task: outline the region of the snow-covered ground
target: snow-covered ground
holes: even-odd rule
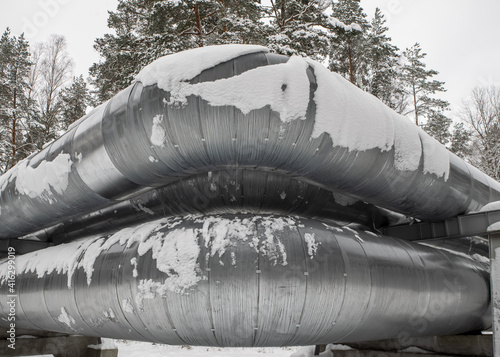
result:
[[[276,357],[309,357],[314,355],[314,346],[303,347],[261,348],[227,348],[205,347],[179,346],[172,346],[140,342],[119,340],[115,340],[115,343],[118,348],[118,357],[163,357],[167,356],[186,357],[213,357],[234,356],[257,357],[265,357],[269,356]],[[320,354],[323,357],[332,357],[335,355],[327,347],[327,351]],[[334,349],[349,349],[347,346],[335,345]]]
[[[145,356],[152,357],[163,357],[167,356],[186,357],[196,357],[207,356],[211,357],[220,356],[234,356],[257,357],[264,357],[268,356],[279,357],[289,357],[300,348],[296,347],[274,348],[225,348],[203,347],[179,346],[172,346],[140,342],[126,341],[119,340],[115,342],[118,348],[118,357],[141,357]]]
[[[223,357],[227,356],[262,357],[314,357],[315,346],[297,347],[290,347],[272,348],[268,347],[254,348],[228,348],[206,347],[182,346],[174,346],[142,342],[122,340],[103,339],[103,345],[90,345],[89,347],[97,349],[118,349],[118,357],[167,357],[171,356],[180,357]],[[336,351],[352,349],[348,346],[339,344],[331,344],[326,346],[326,351],[319,354],[320,357],[336,357]],[[417,347],[408,347],[400,352],[416,353],[424,355],[432,352],[423,350]],[[29,357],[53,357],[53,355],[37,355]]]
[[[122,340],[104,339],[102,345],[90,345],[89,348],[102,349],[118,349],[118,357],[167,357],[171,356],[180,357],[224,357],[228,356],[261,357],[314,357],[315,346],[297,347],[289,347],[273,348],[269,347],[253,348],[229,348],[207,347],[185,346],[174,346],[144,342]],[[335,350],[346,350],[351,348],[344,345],[328,345],[325,352],[320,353],[319,357],[335,357]],[[36,355],[29,357],[54,357],[50,354]]]
[[[222,357],[226,356],[265,357],[269,356],[276,357],[309,357],[314,355],[314,346],[302,347],[293,347],[271,348],[267,347],[257,348],[227,348],[205,347],[181,346],[173,346],[143,342],[119,340],[114,340],[115,345],[118,349],[118,357],[166,357],[170,356],[181,357]],[[321,357],[333,357],[334,353],[328,347],[326,352],[320,353]],[[335,345],[334,349],[349,349],[347,346]],[[53,357],[53,355],[37,355],[32,357]]]

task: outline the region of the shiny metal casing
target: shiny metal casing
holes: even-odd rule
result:
[[[36,167],[41,160],[50,160],[62,152],[70,154],[74,164],[67,190],[62,194],[54,193],[54,202],[48,204],[45,200],[17,194],[14,182],[10,182],[1,193],[0,237],[8,238],[17,237],[108,205],[156,187],[164,186],[185,178],[221,170],[243,169],[270,172],[294,178],[311,185],[342,193],[397,212],[424,220],[440,220],[477,209],[489,202],[500,200],[500,184],[449,152],[450,170],[448,181],[420,169],[413,171],[398,171],[394,165],[394,150],[382,151],[378,149],[354,151],[333,144],[327,133],[315,138],[311,138],[315,117],[315,105],[313,100],[316,84],[313,71],[309,68],[310,100],[305,120],[282,122],[278,114],[267,106],[244,115],[236,108],[229,106],[213,107],[199,97],[189,96],[187,105],[180,107],[166,105],[170,95],[154,85],[145,87],[138,82],[121,92],[73,128],[61,138],[30,159],[30,166]],[[288,61],[287,57],[264,53],[255,53],[238,57],[203,72],[190,82],[195,83],[230,77],[252,68]],[[166,134],[164,146],[151,145],[153,119],[159,115],[163,117],[161,125]]]
[[[96,254],[90,284],[86,254],[96,253],[90,248],[73,257],[77,264],[68,288],[68,273],[52,272],[39,275],[28,269],[18,271],[18,327],[175,344],[226,346],[272,346],[346,342],[410,336],[461,333],[491,326],[488,272],[472,259],[425,246],[375,234],[373,229],[394,219],[391,212],[424,220],[440,220],[477,209],[500,198],[500,184],[449,152],[449,179],[424,172],[422,158],[416,171],[400,171],[394,166],[395,149],[352,150],[335,144],[327,133],[312,138],[316,109],[313,98],[318,85],[312,66],[308,69],[309,103],[305,119],[285,122],[268,106],[244,114],[234,106],[212,106],[199,97],[189,96],[184,107],[169,105],[170,94],[155,86],[136,82],[73,126],[66,134],[29,159],[31,169],[62,154],[70,154],[72,165],[64,193],[51,192],[50,199],[19,194],[15,181],[4,175],[0,197],[0,238],[31,237],[57,243],[81,239],[69,244],[111,243],[108,233],[123,234],[128,241],[138,238],[131,233],[141,223],[150,224],[159,218],[181,216],[143,239],[165,246],[169,233],[196,232],[200,251],[196,260],[198,281],[187,289],[144,291],[145,281],[157,287],[176,275],[176,270],[161,270],[151,251],[141,254],[138,241],[129,245],[117,242]],[[287,57],[261,52],[240,56],[202,72],[190,82],[205,82],[237,75],[251,69],[288,61]],[[244,216],[253,231],[246,239],[235,240],[227,234],[223,240],[228,243],[223,254],[212,254],[213,242],[204,233],[216,213],[231,227]],[[154,117],[163,117],[159,124],[166,134],[164,145],[152,145]],[[56,257],[67,247],[62,245],[38,252]],[[277,260],[264,248],[273,243]],[[3,317],[9,311],[3,299],[0,304]],[[35,255],[17,257],[23,265]],[[277,218],[290,220],[281,229]],[[131,261],[137,259],[137,277]]]
[[[72,276],[72,287],[68,288],[68,274],[50,273],[40,280],[35,273],[20,274],[18,326],[23,327],[89,335],[177,344],[223,346],[279,346],[337,342],[346,342],[447,333],[451,334],[486,328],[491,322],[489,315],[488,274],[472,260],[420,245],[347,228],[338,228],[310,219],[286,218],[289,225],[273,231],[273,243],[279,248],[274,256],[269,249],[268,227],[276,227],[281,216],[225,215],[216,219],[223,220],[229,229],[246,221],[245,226],[258,234],[246,241],[225,235],[230,243],[222,255],[212,253],[218,237],[207,232],[211,217],[191,217],[161,222],[161,228],[141,241],[158,241],[165,245],[169,233],[196,229],[200,248],[197,261],[199,282],[180,292],[157,288],[141,290],[141,285],[150,280],[161,285],[177,273],[181,278],[183,272],[175,269],[167,273],[160,271],[151,250],[141,254],[137,243],[117,242],[101,252],[96,259],[90,284],[85,270],[80,266]],[[61,316],[61,306],[73,322],[65,323]],[[0,305],[5,315],[9,309],[2,299]],[[137,258],[136,274],[130,261]],[[311,235],[317,245],[311,252]],[[259,244],[252,247],[251,240],[256,238]],[[79,263],[89,258],[81,255]]]

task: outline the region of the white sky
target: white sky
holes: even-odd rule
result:
[[[392,38],[395,45],[404,50],[418,41],[428,55],[425,61],[428,67],[440,72],[438,79],[446,82],[445,86],[449,91],[441,97],[450,101],[454,110],[459,109],[462,101],[476,85],[500,85],[500,48],[498,38],[500,34],[500,1],[496,0],[362,0],[362,5],[369,18],[373,15],[376,6],[381,8],[388,19],[389,34]],[[94,39],[108,32],[107,23],[107,10],[116,10],[117,0],[18,0],[10,1],[4,0],[0,15],[0,31],[4,31],[6,27],[10,27],[14,35],[24,32],[31,44],[47,40],[48,36],[53,33],[64,35],[68,42],[68,50],[75,63],[75,75],[83,74],[87,76],[89,67],[99,59],[93,47]]]

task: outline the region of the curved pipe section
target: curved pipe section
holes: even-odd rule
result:
[[[17,258],[19,301],[18,299],[17,327],[176,344],[226,346],[278,346],[360,341],[424,335],[455,334],[489,327],[489,275],[472,260],[427,247],[348,228],[340,228],[315,220],[277,216],[223,215],[165,219],[122,230],[107,239],[97,237],[41,250]],[[9,314],[3,299],[0,304],[2,314]],[[4,277],[8,264],[2,263],[0,271]]]
[[[396,212],[425,220],[440,220],[473,210],[500,198],[500,184],[485,175],[435,143],[420,129],[412,127],[401,118],[368,95],[344,82],[325,77],[320,67],[310,62],[302,72],[287,72],[288,82],[277,87],[278,95],[292,108],[294,104],[286,99],[298,93],[307,99],[303,117],[289,121],[271,105],[243,112],[240,105],[222,105],[203,99],[201,95],[188,95],[181,104],[174,102],[178,94],[165,91],[154,84],[136,82],[76,125],[62,137],[34,156],[21,163],[0,179],[0,238],[18,237],[78,216],[112,205],[149,190],[213,171],[241,168],[284,175],[323,189],[337,191]],[[349,94],[341,113],[331,113],[333,119],[339,115],[366,121],[384,119],[387,127],[384,133],[393,137],[391,147],[352,149],[327,133],[317,135],[318,116],[321,110],[318,99],[326,91],[334,98]],[[250,72],[271,66],[287,65],[288,58],[267,53],[261,47],[251,53],[239,54],[178,83],[181,87],[185,84],[215,84],[222,80],[233,79],[237,82]],[[56,169],[61,175],[49,176],[40,188],[33,190],[28,183],[42,172],[49,172]],[[409,130],[420,151],[415,154],[406,149],[399,135]],[[433,156],[436,152],[448,164],[445,175],[432,173]],[[371,119],[357,113],[367,102],[372,104]],[[398,166],[402,153],[415,161],[405,163],[410,169]],[[301,75],[308,80],[299,86],[290,78]],[[357,130],[346,120],[343,129],[352,132]],[[165,73],[175,72],[176,68],[162,68]],[[368,142],[373,139],[367,136],[362,139]]]
[[[440,220],[476,209],[500,198],[500,184],[450,153],[423,132],[373,98],[311,61],[269,54],[261,47],[238,46],[202,49],[166,57],[139,74],[138,81],[74,125],[65,135],[0,177],[0,238],[14,238],[28,234],[54,241],[80,240],[17,257],[18,327],[175,344],[226,346],[271,346],[363,341],[397,337],[461,333],[490,327],[488,274],[479,263],[452,253],[363,231],[360,227],[377,227],[379,220],[391,220],[391,211],[426,220]],[[0,287],[6,289],[7,262],[0,263]],[[9,314],[5,302],[0,300],[0,311]],[[339,228],[337,224],[356,223],[349,228]],[[197,216],[157,219],[189,214]]]
[[[389,214],[380,210],[376,207],[353,198],[316,187],[290,177],[270,172],[242,169],[215,171],[180,179],[175,182],[160,188],[153,189],[129,199],[33,233],[23,238],[28,239],[38,239],[55,243],[66,242],[96,234],[112,233],[129,226],[156,220],[163,217],[180,216],[190,214],[203,214],[207,212],[218,214],[237,212],[260,214],[275,214],[317,218],[327,222],[345,225],[355,222],[367,228],[389,224]]]

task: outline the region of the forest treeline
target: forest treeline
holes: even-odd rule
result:
[[[500,88],[494,86],[471,89],[471,97],[464,103],[462,113],[457,117],[451,117],[450,104],[439,97],[445,90],[445,83],[436,79],[438,72],[425,65],[426,53],[419,43],[403,50],[394,45],[389,37],[385,19],[379,8],[368,16],[363,10],[359,0],[270,0],[266,2],[258,0],[119,0],[117,10],[109,12],[108,26],[113,32],[95,40],[94,47],[100,55],[100,60],[92,65],[86,75],[73,76],[71,58],[67,51],[64,36],[54,34],[46,42],[30,45],[23,35],[14,36],[7,27],[0,40],[0,172],[5,172],[16,163],[63,133],[71,123],[83,116],[89,108],[101,104],[132,83],[135,76],[144,66],[159,57],[187,49],[210,45],[234,43],[263,45],[278,54],[306,56],[322,62],[331,70],[339,73],[352,83],[375,96],[398,113],[405,115],[452,151],[495,178],[500,180]]]

